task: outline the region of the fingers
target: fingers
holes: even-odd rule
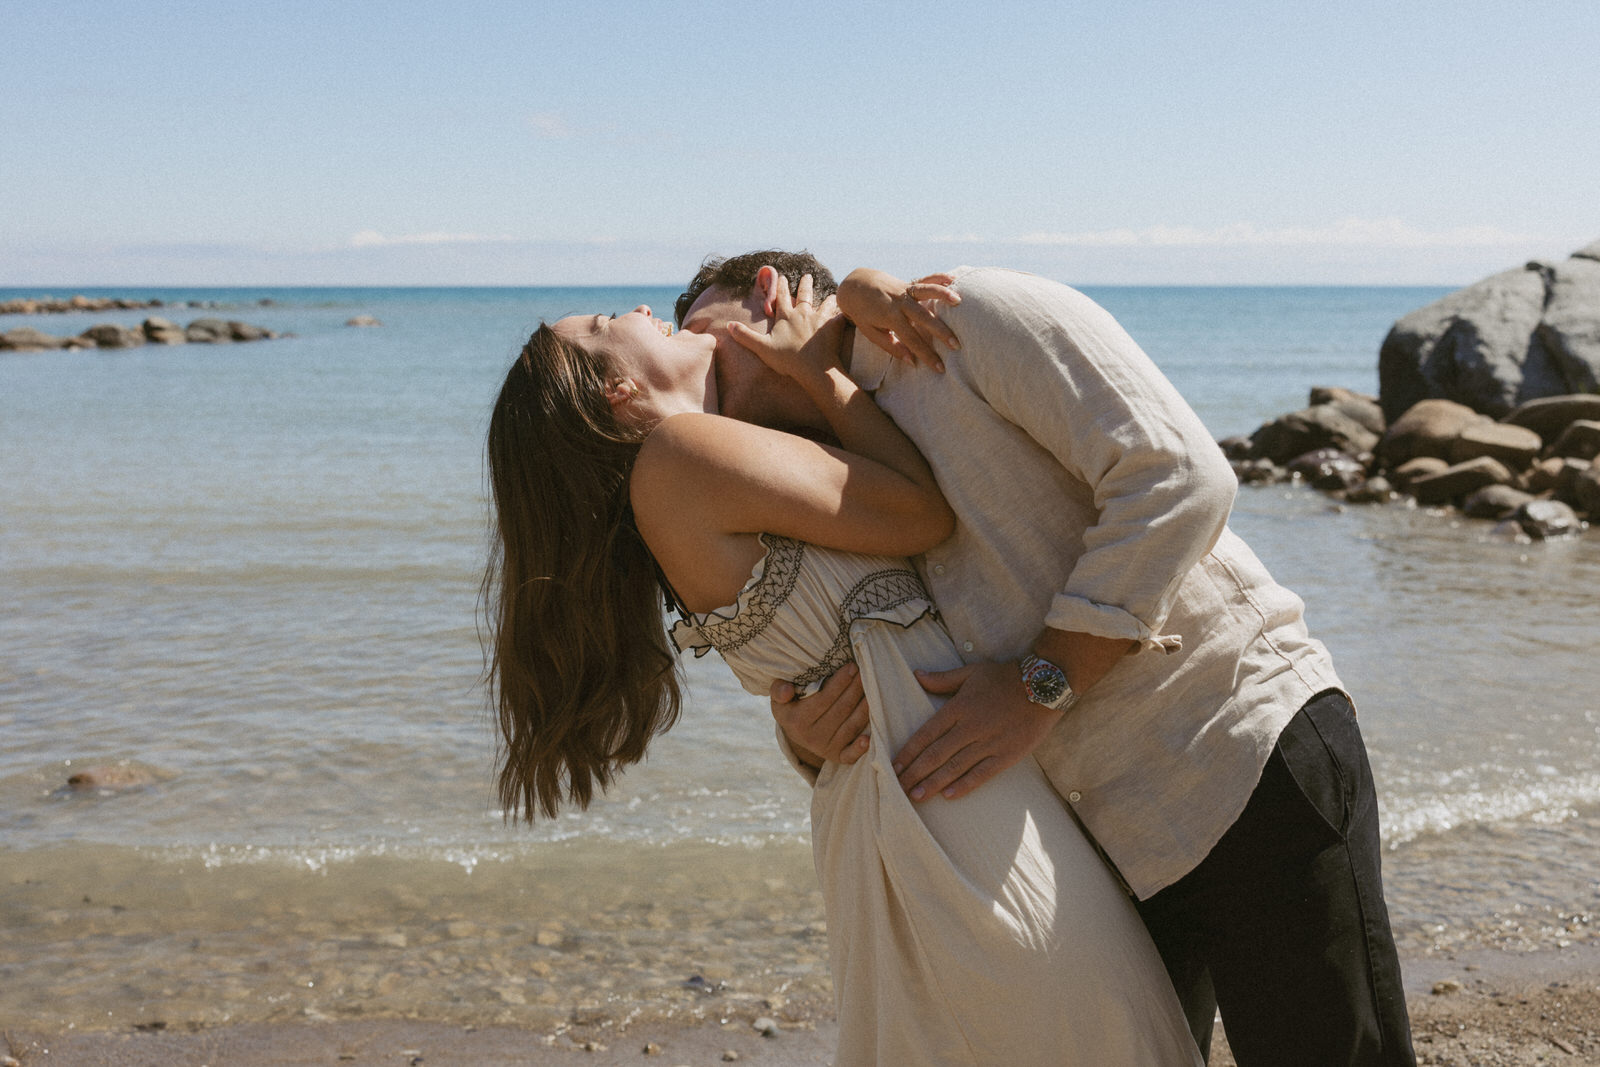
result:
[[[846,765],[851,765],[865,755],[870,745],[870,735],[864,732],[857,737],[855,741],[840,754],[837,762]]]
[[[929,317],[937,321],[916,299],[909,290],[897,301],[895,309],[900,317],[900,324],[895,327],[895,334],[913,361],[936,371],[943,371],[943,363],[929,338],[930,329],[925,322]]]
[[[870,745],[870,732],[867,728],[867,716],[864,710],[859,717],[852,716],[851,725],[841,730],[837,735],[837,743],[830,745],[827,751],[823,753],[827,758],[845,764],[852,763],[862,755]]]
[[[728,334],[735,342],[759,356],[773,351],[770,335],[755,330],[746,324],[738,321],[728,321],[727,326]]]
[[[813,277],[808,273],[801,278],[798,284],[795,299],[795,303],[810,304],[814,302]]]
[[[953,330],[939,318],[928,305],[927,301],[941,301],[951,304],[959,303],[959,297],[954,290],[943,286],[930,286],[914,282],[906,291],[913,301],[913,307],[907,311],[907,318],[912,327],[926,336],[932,342],[939,342],[953,350],[960,348],[959,340]]]
[[[956,720],[936,715],[911,739],[896,758],[897,778],[902,788],[914,802],[929,798],[963,775],[980,758],[967,753],[969,744],[955,728]],[[925,731],[929,734],[922,749],[911,755]]]
[[[899,341],[893,333],[875,326],[864,324],[858,324],[857,329],[859,333],[863,334],[875,345],[895,358],[905,360]]]
[[[949,784],[942,787],[935,787],[930,784],[929,788],[938,788],[941,796],[949,800],[956,800],[969,794],[990,780],[1004,768],[1000,760],[992,756],[978,761],[972,767]]]
[[[970,665],[943,671],[916,670],[915,674],[923,689],[929,693],[945,695],[957,692],[974,671],[974,667]]]
[[[790,741],[826,759],[844,763],[854,762],[869,746],[869,707],[858,668],[852,662],[833,674],[816,694],[797,700],[793,700],[793,688],[785,683],[775,683],[771,691],[773,716]],[[782,701],[780,695],[792,698]]]
[[[769,695],[771,704],[775,706],[792,703],[795,698],[794,686],[789,681],[779,680],[773,683]],[[776,717],[776,710],[773,711]]]

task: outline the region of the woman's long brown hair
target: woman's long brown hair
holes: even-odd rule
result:
[[[675,659],[665,633],[656,566],[633,524],[627,482],[643,436],[617,421],[604,394],[606,369],[603,361],[541,324],[511,368],[492,412],[487,441],[487,463],[494,508],[494,538],[482,590],[488,618],[487,671],[490,699],[498,714],[498,795],[508,817],[554,816],[564,800],[586,808],[597,786],[603,792],[622,768],[641,759],[650,740],[676,722],[682,700]]]

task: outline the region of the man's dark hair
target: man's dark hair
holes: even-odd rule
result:
[[[674,309],[676,322],[681,327],[690,308],[707,289],[716,286],[728,289],[741,298],[747,295],[755,284],[757,274],[762,266],[772,266],[786,279],[792,295],[796,293],[800,278],[807,274],[813,275],[814,299],[819,302],[836,292],[837,284],[829,270],[807,251],[793,252],[766,249],[728,258],[713,256],[706,259],[684,292],[677,298]]]

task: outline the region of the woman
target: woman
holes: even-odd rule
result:
[[[536,332],[509,373],[491,421],[488,450],[500,549],[486,583],[496,604],[493,673],[504,752],[499,789],[508,810],[552,815],[565,799],[583,805],[675,718],[680,700],[659,609],[661,590],[682,616],[671,637],[699,654],[715,646],[749,690],[762,695],[781,677],[804,691],[853,661],[872,709],[868,754],[849,766],[829,763],[817,778],[812,809],[814,855],[826,905],[843,1064],[1198,1064],[1200,1060],[1159,958],[1132,908],[1032,761],[1006,772],[966,798],[912,806],[887,760],[938,705],[916,682],[912,671],[949,669],[961,661],[905,555],[926,551],[950,535],[954,520],[920,454],[833,360],[841,321],[830,302],[812,307],[808,277],[793,300],[781,285],[771,337],[732,327],[735,337],[804,389],[840,443],[835,447],[717,417],[711,336],[667,331],[644,306],[625,316],[570,317]],[[851,310],[873,306],[847,289],[840,292]]]

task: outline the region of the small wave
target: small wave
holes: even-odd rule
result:
[[[1519,822],[1546,824],[1564,821],[1579,815],[1579,809],[1600,804],[1600,775],[1561,776],[1552,768],[1540,768],[1548,779],[1491,790],[1477,790],[1416,796],[1390,802],[1384,814],[1384,842],[1390,849],[1425,835],[1442,834],[1468,826],[1488,826]]]

